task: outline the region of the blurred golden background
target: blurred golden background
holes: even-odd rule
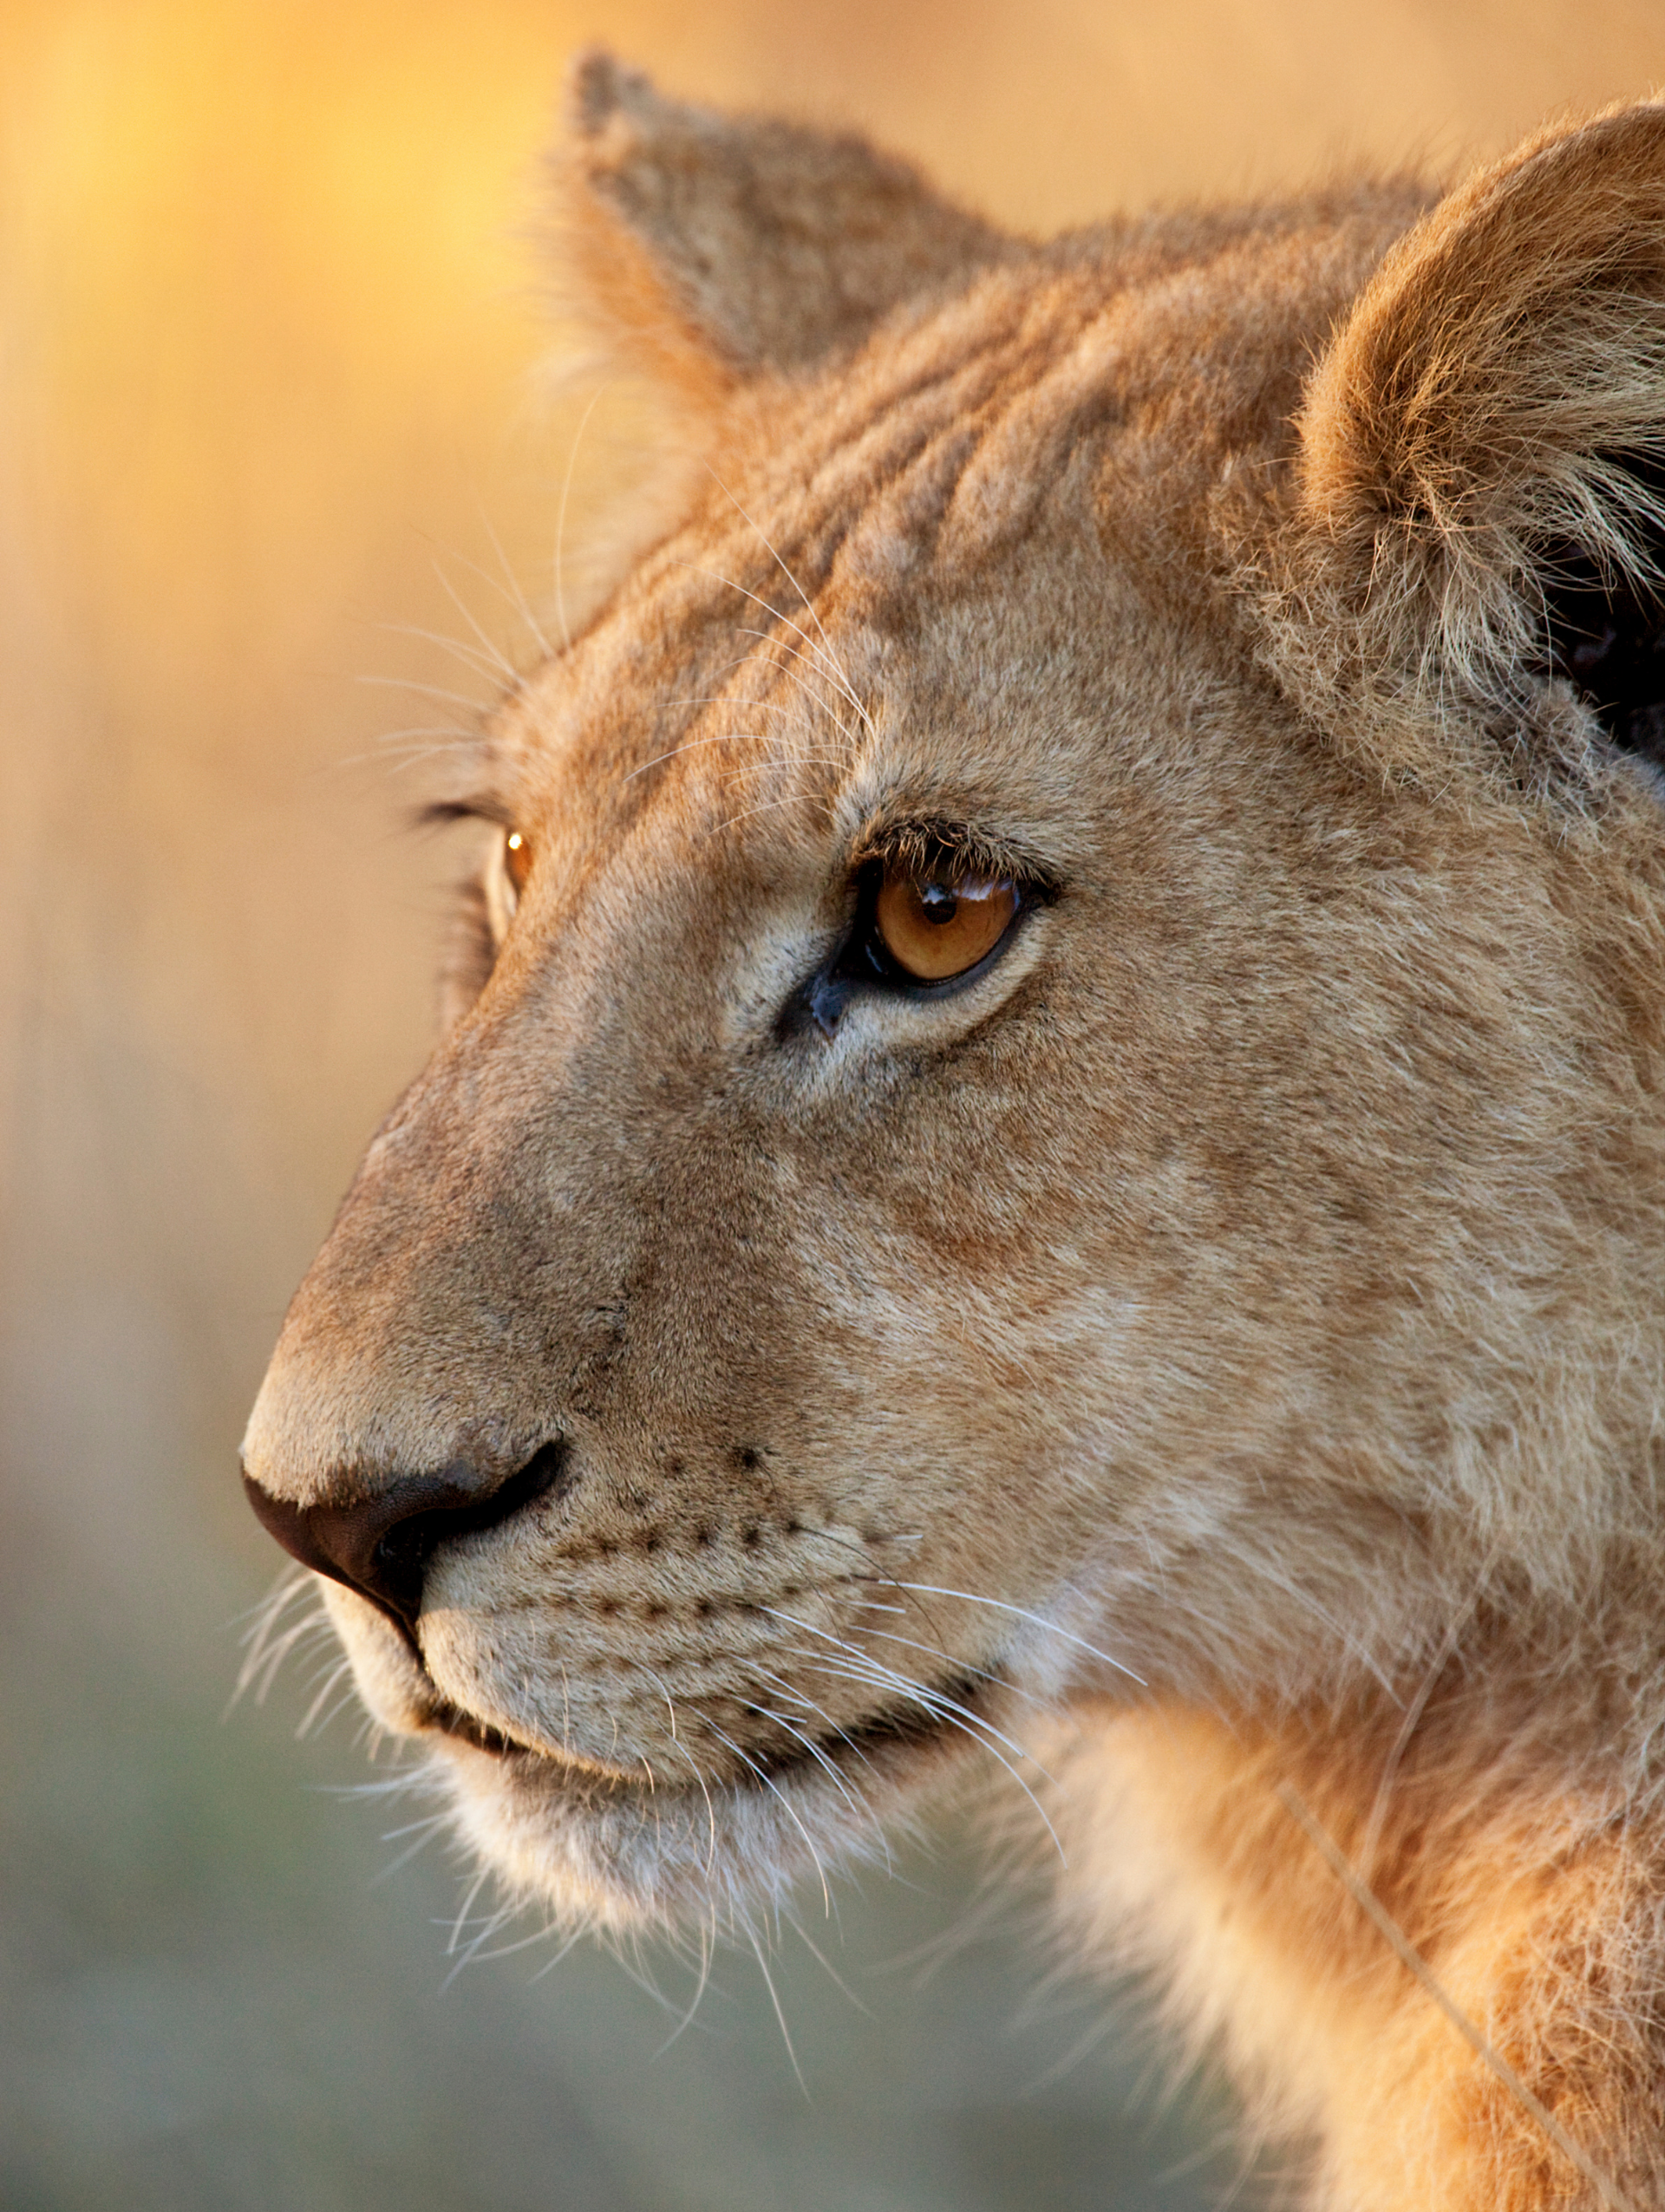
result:
[[[574,556],[630,453],[629,409],[607,403],[571,450],[596,382],[547,375],[575,343],[546,318],[537,245],[539,170],[565,55],[599,36],[689,95],[860,124],[999,217],[1040,230],[1151,199],[1257,191],[1348,161],[1438,164],[1500,147],[1553,109],[1639,94],[1665,75],[1662,1],[1382,0],[1368,10],[1289,0],[7,0],[0,37],[0,1132],[3,1148],[3,1795],[0,1799],[0,2202],[10,2212],[250,2210],[958,2212],[1216,2202],[1238,2171],[1209,2103],[1152,2101],[1145,2032],[1123,2007],[1048,1985],[1006,1907],[979,1912],[956,1849],[907,1860],[908,1885],[848,1892],[830,1941],[851,1998],[788,1943],[777,1977],[810,2097],[800,2094],[755,1969],[734,1961],[684,2038],[610,1960],[542,1949],[446,1977],[459,1878],[439,1845],[400,1866],[406,1810],[328,1794],[363,1777],[350,1715],[298,1744],[306,1673],[223,1721],[244,1615],[278,1564],[237,1495],[235,1443],[277,1321],[371,1126],[422,1056],[449,854],[400,830],[427,744],[490,688],[490,654],[526,656],[514,595],[548,605],[563,482]]]

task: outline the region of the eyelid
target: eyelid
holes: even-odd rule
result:
[[[1057,896],[1061,884],[1061,872],[1031,848],[963,819],[931,816],[872,823],[864,831],[852,852],[849,878],[859,886],[872,873],[897,866],[909,867],[922,878],[930,876],[1011,879],[1024,898],[1046,903]]]
[[[417,810],[414,819],[418,827],[443,826],[460,822],[477,822],[508,832],[518,826],[516,812],[506,801],[488,794],[480,794],[427,802]]]
[[[515,832],[500,825],[493,825],[497,831],[480,865],[480,880],[494,943],[500,951],[520,904],[519,894],[507,865],[506,839]]]

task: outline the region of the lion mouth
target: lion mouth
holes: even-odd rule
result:
[[[960,1674],[899,1696],[850,1726],[801,1738],[788,1748],[747,1747],[747,1770],[732,1778],[739,1785],[774,1786],[783,1778],[871,1761],[876,1755],[912,1752],[943,1742],[957,1731],[971,1744],[984,1743],[993,1726],[984,1710],[1003,1682],[997,1669]],[[533,1762],[548,1769],[577,1770],[587,1763],[526,1742],[446,1700],[436,1702],[426,1715],[428,1729],[499,1759]],[[626,1769],[610,1778],[619,1786],[647,1790],[650,1785]]]
[[[467,1744],[476,1750],[500,1759],[517,1757],[549,1760],[551,1755],[477,1718],[447,1700],[433,1706],[426,1716],[427,1729]]]

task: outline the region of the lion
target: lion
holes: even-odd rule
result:
[[[605,54],[578,64],[562,170],[568,267],[611,358],[663,394],[675,497],[575,637],[504,697],[437,803],[486,825],[451,1026],[377,1134],[287,1318],[243,1447],[254,1510],[317,1576],[375,1722],[431,1750],[467,1840],[514,1896],[602,1928],[738,1927],[996,1761],[1037,1796],[1066,1848],[1066,1924],[1161,1977],[1177,2020],[1309,2154],[1309,2202],[1361,2212],[1665,2204],[1665,107],[1645,102],[1551,127],[1447,192],[1413,177],[1354,179],[1271,204],[1120,220],[1043,243],[1004,234],[859,139],[677,104]]]

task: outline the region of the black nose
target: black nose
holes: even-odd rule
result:
[[[245,1471],[243,1480],[251,1506],[266,1530],[303,1564],[367,1596],[406,1630],[413,1629],[421,1608],[424,1575],[435,1548],[446,1539],[491,1527],[556,1487],[567,1454],[563,1443],[550,1443],[540,1447],[521,1468],[494,1484],[464,1459],[453,1462],[435,1474],[395,1478],[369,1498],[348,1505],[318,1504],[305,1508],[273,1498]]]

